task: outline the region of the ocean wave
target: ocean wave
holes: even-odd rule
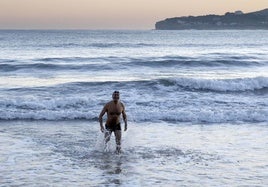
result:
[[[224,103],[225,102],[219,103],[215,102],[205,105],[200,101],[196,100],[190,104],[188,100],[181,100],[179,103],[174,101],[167,101],[166,105],[162,105],[159,101],[154,101],[153,99],[142,104],[141,102],[127,102],[126,104],[129,121],[143,122],[146,121],[158,121],[183,122],[206,123],[223,123],[230,122],[234,123],[243,122],[268,122],[268,104],[264,102],[262,107],[252,107],[245,103],[244,104],[228,102]],[[85,97],[69,97],[65,98],[52,98],[48,100],[42,100],[38,98],[27,98],[5,99],[1,99],[0,104],[0,120],[73,120],[80,119],[97,121],[98,115],[104,103]]]
[[[268,94],[268,77],[243,78],[229,79],[214,79],[192,78],[182,78],[166,78],[147,80],[123,81],[90,81],[72,82],[60,84],[55,85],[51,87],[46,87],[42,88],[45,91],[56,91],[58,92],[76,90],[82,90],[86,92],[92,92],[92,89],[100,91],[105,90],[109,90],[112,88],[128,91],[133,89],[138,90],[145,93],[150,92],[159,92],[160,95],[163,92],[167,92],[174,93],[182,91],[197,93],[200,92],[212,92],[224,94],[226,93],[235,94],[245,94],[249,93],[254,94]],[[36,87],[37,88],[32,87],[28,88],[24,87],[20,88],[4,90],[8,92],[13,90],[18,91],[23,90],[21,91],[39,90],[40,88]]]
[[[11,59],[0,59],[0,63],[8,63],[17,62],[19,60]]]
[[[11,65],[17,66],[37,65],[34,63],[46,63],[49,65],[55,63],[55,65],[60,62],[90,62],[94,61],[95,62],[112,60],[114,58],[112,57],[97,58],[83,57],[46,57],[42,58],[26,59],[0,59],[0,65],[8,65],[13,66]],[[16,63],[13,63],[14,62]]]
[[[138,68],[142,67],[159,68],[166,67],[170,68],[191,67],[204,67],[208,68],[215,67],[243,67],[260,66],[264,66],[268,65],[268,61],[252,56],[235,56],[237,55],[222,56],[213,54],[206,56],[202,55],[197,57],[189,56],[174,56],[152,57],[135,58],[131,57],[114,57],[116,56],[99,57],[49,57],[29,59],[0,59],[0,71],[16,71],[22,69],[26,69],[55,70],[59,71],[63,70],[74,69],[78,70],[81,69],[90,71],[92,67],[94,69],[99,68],[100,70],[105,69],[110,69],[113,67],[117,69],[124,68]],[[109,66],[110,63],[113,66]]]
[[[131,48],[148,47],[154,47],[158,46],[158,44],[148,43],[133,43],[113,42],[115,43],[111,42],[104,43],[98,42],[100,43],[64,43],[56,44],[38,45],[38,47],[58,48]]]
[[[157,44],[141,43],[94,43],[86,45],[89,47],[105,48],[112,48],[110,47],[114,48],[116,47],[120,48],[124,47],[122,48],[129,48],[144,47],[152,47],[157,46]]]
[[[32,61],[45,62],[84,62],[92,60],[92,58],[84,57],[47,57],[43,58],[31,59]]]
[[[268,104],[267,99],[260,99],[266,97],[268,90],[268,77],[254,77],[256,78],[232,79],[225,79],[221,80],[215,79],[172,78],[149,80],[124,82],[124,83],[114,81],[108,82],[75,82],[64,84],[60,84],[53,87],[42,87],[37,89],[24,87],[20,89],[10,90],[3,91],[0,100],[0,120],[73,120],[77,119],[96,120],[99,113],[108,98],[106,92],[110,90],[114,87],[118,88],[124,96],[126,106],[130,121],[135,121],[139,122],[148,121],[157,121],[159,120],[175,122],[214,123],[221,123],[230,122],[234,123],[241,122],[268,122]],[[259,98],[254,92],[265,92]],[[9,97],[2,96],[9,93]],[[224,92],[232,92],[227,94]],[[17,93],[24,93],[19,95]]]
[[[268,61],[261,59],[258,58],[254,56],[239,56],[235,55],[223,56],[214,56],[214,54],[210,54],[206,55],[203,55],[195,57],[187,56],[173,56],[155,57],[139,59],[134,58],[129,61],[130,65],[147,66],[152,67],[165,66],[179,66],[177,67],[183,66],[196,67],[194,66],[215,67],[220,66],[224,67],[229,66],[239,66],[243,67],[248,66],[263,66],[268,65]]]
[[[114,88],[124,90],[137,89],[146,92],[176,92],[180,91],[199,92],[212,92],[225,94],[226,93],[241,94],[245,93],[260,94],[264,94],[268,93],[268,77],[237,78],[229,79],[213,79],[197,78],[181,77],[175,78],[165,78],[145,80],[121,81],[108,80],[104,81],[84,81],[72,82],[57,84],[52,86],[48,86],[42,87],[41,91],[59,91],[84,90],[91,93],[92,89],[100,91],[103,89],[109,90],[110,88]],[[23,91],[40,90],[39,87],[18,87],[14,88],[8,88],[6,89],[2,88],[2,90],[7,92],[12,91]]]
[[[209,110],[199,109],[199,111],[184,110],[164,111],[157,113],[153,112],[141,113],[134,114],[133,120],[138,122],[143,121],[157,121],[178,122],[202,123],[235,123],[248,122],[252,123],[263,122],[268,122],[268,111],[266,110],[247,110],[243,111],[235,110]]]
[[[73,57],[48,57],[40,58],[30,59],[27,61],[40,62],[45,62],[49,63],[60,62],[69,62],[73,63],[82,62],[87,62],[92,63],[92,62],[96,63],[103,62],[128,62],[129,60],[129,58],[127,57],[117,57],[113,56],[97,57],[83,57],[75,56]],[[104,64],[100,64],[101,66]]]
[[[162,84],[168,86],[174,85],[189,89],[199,90],[210,91],[218,91],[225,92],[229,91],[233,92],[250,91],[259,90],[268,88],[268,77],[256,77],[254,78],[247,78],[225,79],[207,79],[189,78],[163,79],[159,81]]]
[[[56,99],[52,99],[46,100],[48,99],[41,100],[37,98],[24,98],[8,99],[4,99],[0,101],[0,107],[4,110],[0,110],[0,119],[3,120],[31,119],[38,120],[44,119],[45,120],[71,119],[89,119],[90,112],[85,111],[87,108],[91,108],[90,104],[93,102],[87,98],[77,98],[74,97],[70,98],[61,99],[61,98]]]
[[[60,67],[59,65],[49,64],[39,63],[35,63],[37,64],[0,64],[0,67],[1,71],[5,71],[3,72],[10,71],[16,71],[22,69],[55,69]]]
[[[192,78],[167,78],[148,80],[129,81],[121,82],[116,81],[96,82],[76,82],[64,84],[60,86],[65,86],[69,85],[73,86],[88,87],[100,85],[105,86],[110,86],[114,84],[120,85],[125,89],[131,88],[131,85],[138,89],[156,89],[161,91],[161,89],[165,90],[170,87],[170,91],[175,91],[179,88],[180,89],[184,89],[190,91],[201,91],[224,92],[238,92],[240,93],[246,91],[253,91],[268,90],[268,77],[255,77],[253,78],[246,78],[224,79],[214,79]]]
[[[52,70],[56,71],[75,70],[83,70],[87,69],[92,71],[93,70],[98,70],[101,66],[98,64],[61,64],[43,63],[26,63],[24,64],[0,64],[0,71],[7,72],[22,70],[28,70],[28,69],[40,71],[43,70]],[[106,66],[102,67],[102,70],[107,70],[113,69],[109,66]],[[52,59],[55,60],[57,59]],[[51,58],[50,60],[52,60]]]

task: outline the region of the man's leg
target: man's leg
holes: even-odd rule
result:
[[[112,132],[106,129],[105,128],[105,133],[104,131],[105,137],[105,144],[104,151],[107,152],[109,151],[108,146],[108,141],[110,141],[111,134]]]
[[[107,145],[108,141],[110,141],[111,134],[112,132],[106,129],[105,130],[105,134],[104,132],[105,136],[105,142]]]
[[[120,153],[121,149],[121,138],[122,134],[121,136],[121,130],[117,130],[115,131],[116,143],[116,152],[119,153]]]

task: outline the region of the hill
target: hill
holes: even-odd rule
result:
[[[158,22],[154,25],[156,30],[183,30],[190,29],[203,30],[232,29],[247,29],[251,30],[258,29],[268,29],[268,8],[263,10],[254,12],[246,13],[241,12],[243,11],[237,11],[233,13],[228,12],[223,15],[214,15],[194,16],[169,18]]]

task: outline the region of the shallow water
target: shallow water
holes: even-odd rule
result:
[[[122,186],[241,186],[268,186],[268,125],[263,123],[253,124],[242,124],[236,125],[228,124],[194,125],[183,123],[168,123],[164,122],[152,123],[130,123],[128,131],[123,133],[122,154],[118,155],[114,153],[115,148],[114,137],[110,140],[108,152],[104,151],[103,135],[99,130],[99,126],[96,122],[78,121],[11,121],[0,123],[0,176],[1,186]]]

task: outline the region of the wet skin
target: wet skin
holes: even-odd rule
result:
[[[107,129],[112,129],[112,126],[118,125],[120,123],[120,119],[121,115],[122,114],[125,125],[124,130],[125,132],[127,129],[127,117],[125,112],[125,108],[123,103],[119,101],[119,93],[114,93],[113,96],[113,100],[107,103],[103,108],[99,116],[99,120],[100,124],[101,132],[105,132],[105,142],[107,143],[110,139],[110,137],[112,133],[113,132],[109,130],[105,130],[103,124],[103,120],[102,118],[105,113],[107,113],[107,117],[106,124]],[[121,139],[122,133],[121,135],[121,130],[114,130],[114,132],[116,139],[116,143],[117,147],[116,148],[117,152],[120,152],[121,148]]]

